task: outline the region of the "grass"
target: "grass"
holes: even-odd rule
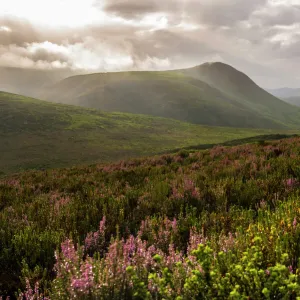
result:
[[[144,156],[173,149],[203,144],[214,144],[236,139],[265,134],[272,134],[278,132],[273,130],[241,129],[201,126],[182,122],[175,120],[142,115],[121,113],[109,113],[67,105],[55,104],[7,93],[0,93],[0,137],[1,141],[0,148],[1,155],[0,160],[0,170],[3,174],[30,169],[39,169],[71,166],[80,164],[115,161],[131,157]]]

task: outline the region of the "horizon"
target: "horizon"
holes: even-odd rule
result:
[[[66,77],[63,78],[66,79],[70,77],[81,76],[97,74],[117,73],[136,72],[163,72],[180,70],[191,69],[207,64],[222,64],[231,67],[237,71],[244,73],[243,72],[243,71],[238,69],[231,65],[220,61],[209,61],[200,64],[189,66],[191,67],[183,68],[184,69],[171,68],[156,70],[136,70],[132,69],[124,70],[118,71],[120,70],[104,71],[92,72],[88,72],[88,70],[70,70],[75,72],[75,74],[70,75]],[[294,87],[296,88],[293,88],[286,86],[271,88],[260,86],[262,88],[266,90],[267,91],[288,89],[295,90],[300,89],[300,88]],[[21,69],[33,71],[42,71],[44,70],[32,68],[28,69],[29,68],[8,67],[4,67],[0,66],[0,68],[17,69]],[[43,71],[53,72],[60,71],[57,69],[47,69]],[[1,90],[1,88],[0,87],[0,91],[6,92],[5,90]],[[65,69],[63,70],[67,71],[70,69]],[[255,81],[253,82],[255,83],[259,86]],[[249,77],[251,80],[253,79]]]

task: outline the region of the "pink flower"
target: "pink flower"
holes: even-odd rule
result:
[[[299,185],[299,181],[298,180],[293,178],[290,178],[285,181],[285,185],[289,188],[292,188],[290,189],[297,187],[295,186]]]
[[[293,226],[295,229],[297,225],[297,221],[296,216],[293,221]]]
[[[76,262],[78,259],[77,253],[74,246],[73,242],[71,240],[67,239],[66,241],[61,244],[61,247],[64,258],[73,261],[71,262]]]

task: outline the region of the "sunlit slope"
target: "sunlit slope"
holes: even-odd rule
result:
[[[125,158],[152,154],[171,149],[203,144],[212,144],[240,138],[253,136],[268,133],[274,133],[270,130],[251,130],[227,128],[214,128],[184,123],[176,120],[160,118],[150,116],[119,113],[105,113],[100,111],[65,105],[51,103],[17,95],[0,92],[0,172],[4,173],[32,168],[46,168],[98,162],[104,162],[117,160]]]

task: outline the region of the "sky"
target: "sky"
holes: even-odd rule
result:
[[[42,69],[68,69],[89,72],[104,72],[130,70],[160,70],[190,67],[206,62],[217,61],[227,63],[244,72],[260,85],[266,88],[291,87],[300,87],[300,4],[300,0],[25,0],[0,0],[0,66]]]

